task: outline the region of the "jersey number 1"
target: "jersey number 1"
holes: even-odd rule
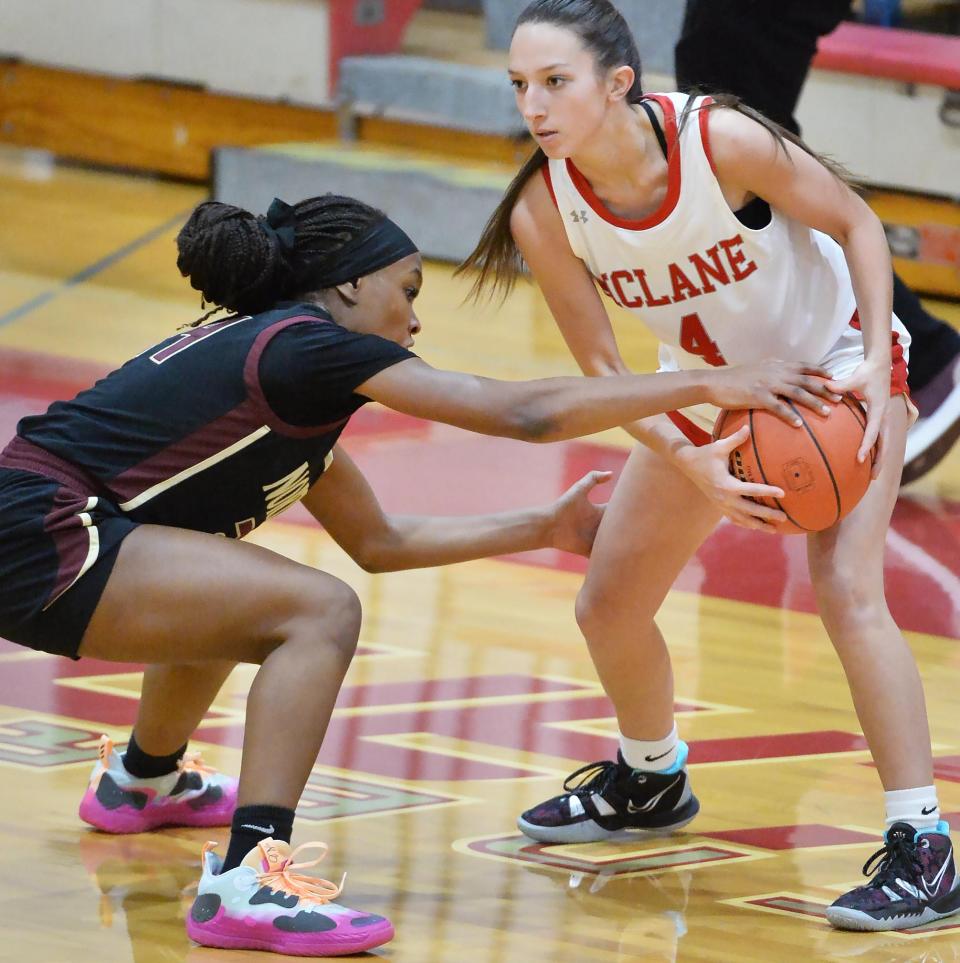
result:
[[[688,353],[700,356],[708,364],[712,366],[725,366],[727,363],[715,342],[711,340],[697,313],[686,314],[681,318],[680,341],[681,348]]]

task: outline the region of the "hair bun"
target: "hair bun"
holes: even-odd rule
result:
[[[177,236],[177,266],[181,274],[189,279],[192,287],[201,292],[204,300],[232,311],[251,313],[268,308],[279,296],[283,283],[291,271],[277,233],[262,219],[242,208],[215,201],[206,201],[196,207]]]

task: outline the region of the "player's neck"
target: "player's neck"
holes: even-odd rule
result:
[[[646,209],[655,199],[667,176],[667,166],[660,147],[646,114],[631,106],[624,104],[621,109],[611,110],[589,145],[572,157],[572,162],[588,181],[595,194],[615,213],[631,216]]]

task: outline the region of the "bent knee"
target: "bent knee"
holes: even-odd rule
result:
[[[592,643],[596,641],[601,642],[613,632],[625,626],[629,626],[637,630],[653,621],[654,612],[647,613],[642,611],[636,606],[635,601],[618,598],[585,583],[578,593],[575,603],[575,617],[578,625],[585,638]]]
[[[602,606],[598,595],[589,590],[585,584],[578,593],[575,602],[575,619],[582,633],[588,638],[602,627]]]
[[[357,646],[362,620],[362,606],[359,598],[355,591],[345,583],[335,580],[336,584],[331,601],[323,607],[323,620],[328,629],[330,639],[352,656]]]
[[[297,610],[291,621],[290,632],[292,636],[307,637],[315,642],[335,645],[347,658],[352,657],[357,645],[361,626],[362,614],[361,602],[355,591],[347,584],[324,573],[321,578],[309,581],[297,591],[295,606]]]

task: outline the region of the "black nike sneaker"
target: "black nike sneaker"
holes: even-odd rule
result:
[[[618,752],[617,760],[592,763],[575,771],[564,782],[564,794],[554,797],[524,812],[518,819],[518,828],[526,835],[538,841],[550,843],[580,843],[604,840],[624,831],[672,832],[688,824],[699,812],[699,802],[691,792],[686,771],[687,745],[680,741],[676,764],[666,772],[650,772],[632,769]]]
[[[870,882],[843,895],[825,910],[827,919],[834,927],[851,930],[897,930],[921,925],[960,912],[960,879],[956,871],[948,824],[942,820],[935,829],[918,831],[909,823],[897,822],[886,833],[884,846],[870,857],[862,869],[865,875],[874,874]]]

